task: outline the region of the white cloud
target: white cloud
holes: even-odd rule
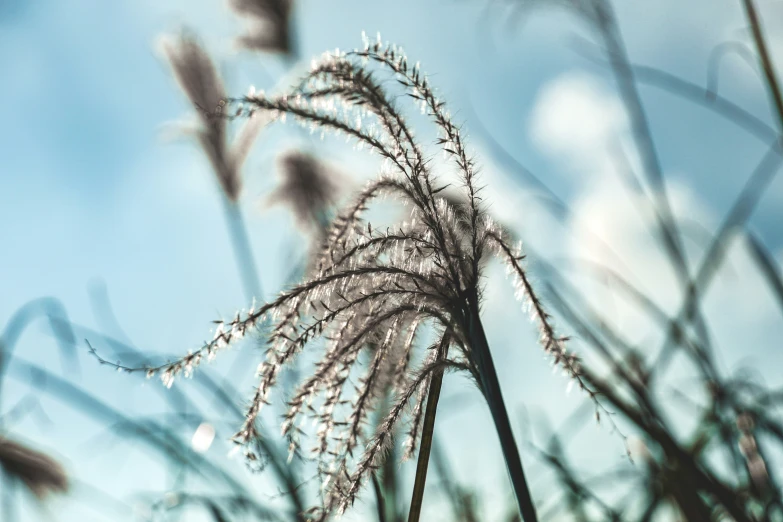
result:
[[[575,259],[588,260],[609,268],[620,274],[671,315],[679,309],[682,297],[680,287],[668,256],[658,238],[646,196],[631,191],[614,171],[615,162],[606,145],[611,139],[631,144],[627,125],[620,101],[598,81],[583,73],[568,73],[545,85],[537,99],[530,128],[535,142],[546,153],[576,176],[578,190],[570,203],[572,214],[566,233],[567,254]],[[761,357],[770,349],[770,335],[780,331],[779,313],[770,293],[748,253],[743,239],[731,242],[724,262],[704,300],[704,309],[717,344],[726,351],[722,359],[729,367],[745,355]],[[573,278],[579,289],[599,312],[632,342],[654,343],[661,336],[661,329],[630,300],[618,297],[621,293],[594,276]],[[668,194],[677,222],[694,221],[714,232],[719,218],[687,185],[667,175]],[[702,260],[705,245],[698,245],[684,237],[692,269]],[[756,342],[751,348],[742,340],[753,338]]]
[[[544,87],[535,102],[530,121],[530,132],[535,144],[551,155],[566,159],[571,170],[575,173],[583,174],[585,170],[592,171],[601,171],[610,166],[611,161],[607,161],[606,147],[619,137],[627,129],[627,120],[623,106],[617,98],[613,96],[597,78],[582,72],[570,72],[559,77]]]

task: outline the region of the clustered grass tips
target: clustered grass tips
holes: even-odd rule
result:
[[[240,171],[259,132],[265,122],[264,118],[256,117],[248,120],[235,136],[230,136],[225,119],[210,117],[211,111],[225,99],[225,87],[210,56],[192,32],[184,30],[177,35],[165,37],[161,42],[162,51],[168,61],[178,85],[199,114],[198,128],[194,132],[199,145],[209,160],[222,191],[231,202],[236,203],[239,199],[242,186]]]
[[[288,95],[269,97],[259,94],[224,101],[210,117],[217,118],[250,116],[260,110],[282,121],[288,116],[313,129],[344,134],[384,158],[384,173],[369,183],[333,221],[313,270],[305,280],[257,309],[218,324],[213,340],[175,363],[149,368],[123,368],[161,376],[168,386],[179,373],[187,373],[268,317],[272,324],[265,361],[258,367],[258,385],[247,407],[245,421],[233,439],[247,448],[257,436],[256,421],[283,367],[316,339],[325,340],[322,356],[291,397],[282,432],[291,440],[291,452],[302,452],[303,422],[311,417],[318,426],[312,451],[322,480],[323,504],[313,515],[320,519],[351,506],[368,474],[381,464],[395,428],[407,424],[407,456],[415,452],[429,380],[436,371],[464,370],[475,379],[494,412],[500,410],[508,423],[490,357],[479,319],[481,271],[491,256],[506,262],[539,327],[544,350],[583,388],[578,359],[567,351],[523,270],[521,251],[510,246],[502,230],[483,212],[474,159],[469,156],[461,132],[417,65],[411,66],[400,48],[365,41],[364,48],[346,53],[335,51],[314,62],[310,73]],[[411,99],[430,117],[441,133],[437,142],[457,170],[464,194],[458,202],[439,195],[446,186],[432,173],[431,162],[413,136],[381,76],[389,74]],[[376,230],[363,218],[372,200],[392,196],[412,208],[409,218],[392,229]],[[391,388],[396,398],[382,411],[381,394]],[[376,430],[368,428],[370,413],[382,415]],[[419,333],[425,327],[436,336],[430,346]],[[429,345],[423,357],[413,357],[417,345]]]
[[[266,199],[267,205],[285,204],[291,211],[299,227],[305,231],[326,229],[329,225],[328,212],[335,202],[339,191],[339,187],[325,167],[314,156],[298,151],[290,151],[280,155],[279,164],[280,184]]]
[[[54,493],[65,493],[69,490],[70,480],[65,470],[61,464],[48,455],[32,449],[18,442],[9,439],[4,436],[0,436],[0,469],[10,478],[20,480],[25,486],[39,501]]]
[[[229,7],[238,15],[246,20],[248,27],[247,33],[240,37],[236,43],[241,47],[249,50],[279,52],[287,54],[292,52],[293,42],[289,26],[293,8],[293,0],[228,0]]]

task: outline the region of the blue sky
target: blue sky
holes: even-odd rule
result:
[[[46,295],[61,300],[73,322],[116,336],[150,352],[182,353],[207,337],[211,319],[229,316],[244,304],[221,208],[220,195],[206,161],[188,139],[162,140],[173,122],[189,117],[188,106],[156,50],[156,39],[185,25],[197,31],[220,65],[230,91],[243,94],[250,84],[266,89],[284,75],[295,76],[278,57],[236,53],[231,43],[242,27],[221,0],[186,1],[10,0],[0,5],[0,117],[5,123],[0,129],[0,243],[0,322],[4,322],[24,303]],[[588,238],[597,233],[614,242],[642,285],[668,306],[676,305],[670,277],[637,215],[634,201],[619,188],[606,148],[606,141],[629,142],[628,126],[609,75],[574,52],[574,35],[591,35],[566,12],[538,12],[512,26],[503,2],[401,0],[392,4],[337,0],[298,2],[295,17],[303,64],[327,49],[361,46],[361,31],[398,43],[425,69],[468,132],[480,123],[512,154],[573,206],[577,217],[565,226],[558,226],[489,152],[477,131],[472,143],[483,165],[490,209],[543,255],[603,258]],[[713,231],[764,150],[764,146],[703,109],[651,88],[641,89],[678,214],[695,224],[687,242],[695,260],[704,241],[698,230]],[[739,2],[726,0],[667,1],[648,3],[615,2],[632,59],[705,84],[710,51],[723,40],[747,40]],[[132,504],[136,491],[163,491],[172,484],[158,460],[123,443],[96,442],[106,430],[49,396],[10,432],[62,457],[73,476]],[[584,401],[572,393],[565,398],[565,379],[553,374],[534,342],[535,335],[498,267],[492,267],[488,283],[487,330],[498,357],[503,391],[518,408],[560,419]],[[759,366],[761,374],[774,383],[783,357],[771,340],[783,333],[780,312],[761,282],[748,271],[749,260],[739,241],[707,302],[728,370],[742,362]],[[292,251],[302,250],[304,241],[283,209],[263,210],[261,200],[275,187],[274,158],[279,149],[302,144],[297,134],[275,129],[265,131],[246,167],[242,205],[267,298],[282,286]],[[457,434],[445,443],[458,477],[467,481],[476,476],[492,517],[511,499],[500,454],[477,390],[461,377],[447,379],[443,402],[468,406],[443,409],[437,429]],[[28,329],[16,348],[18,356],[66,376],[120,410],[138,416],[166,411],[155,383],[118,375],[96,365],[80,344],[80,371],[61,365],[53,338],[42,320]],[[772,125],[765,92],[753,68],[733,55],[721,63],[720,92]],[[783,261],[783,228],[779,227],[783,182],[776,178],[750,222],[779,262]],[[78,493],[50,504],[50,514],[28,509],[26,520],[125,520],[115,511],[98,512],[82,505]],[[330,163],[358,182],[373,174],[373,164],[360,153],[328,141],[317,149]],[[585,467],[620,457],[623,446],[602,427],[593,427],[576,444],[600,449],[581,453]],[[760,1],[774,55],[783,52],[782,4]],[[618,309],[611,316],[642,340],[649,340],[643,320],[596,290],[595,301]],[[4,413],[29,390],[23,370],[12,371],[0,407]],[[228,355],[211,370],[229,375],[249,391],[253,377]],[[121,330],[100,319],[106,308],[91,305],[90,295],[105,287]],[[247,477],[236,462],[237,474],[265,494],[265,478]],[[254,362],[260,357],[247,345],[241,356]],[[210,449],[210,456],[221,460],[226,445]],[[532,485],[544,497],[546,478]],[[429,128],[418,132],[423,139],[435,136]],[[179,383],[187,392],[197,394],[191,383]],[[231,436],[230,425],[217,434]]]

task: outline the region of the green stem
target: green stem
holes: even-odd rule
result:
[[[478,367],[481,387],[491,412],[518,505],[520,514],[524,522],[537,522],[538,520],[527,481],[523,469],[519,452],[515,442],[510,422],[501,391],[499,382],[484,330],[480,319],[477,295],[474,291],[469,297],[468,323],[471,348],[474,359]]]
[[[372,472],[371,479],[376,500],[376,513],[378,518],[378,522],[387,522],[386,517],[387,506],[384,497],[379,481],[376,474]]]
[[[430,383],[420,446],[414,485],[409,513],[408,522],[418,522],[420,516],[432,443],[438,401],[442,385],[443,371],[441,370],[434,373]],[[443,359],[447,358],[448,343],[442,343],[439,351],[438,358]]]
[[[239,205],[224,198],[224,209],[237,265],[248,306],[252,304],[254,298],[261,301],[263,297],[260,281],[258,276],[246,226]]]

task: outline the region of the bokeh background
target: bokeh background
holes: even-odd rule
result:
[[[579,268],[579,262],[600,263],[626,275],[666,311],[677,311],[682,295],[670,263],[651,231],[640,197],[628,189],[627,171],[640,168],[627,113],[593,30],[571,9],[558,6],[525,10],[516,1],[295,1],[290,25],[295,56],[239,50],[234,41],[243,30],[242,20],[220,0],[1,0],[0,7],[0,317],[7,356],[0,392],[0,433],[61,461],[72,483],[69,492],[40,502],[6,474],[1,490],[2,521],[217,520],[210,508],[197,504],[178,510],[184,494],[230,495],[234,486],[266,506],[286,506],[285,496],[268,472],[250,473],[227,441],[238,424],[210,389],[195,380],[178,380],[170,390],[141,376],[120,374],[96,363],[84,339],[109,358],[123,355],[115,341],[153,356],[177,355],[200,346],[216,319],[229,317],[248,304],[238,276],[219,186],[202,152],[182,128],[194,115],[159,50],[159,37],[186,27],[194,31],[215,60],[231,94],[244,95],[250,85],[272,91],[289,85],[325,50],[360,47],[362,30],[400,44],[422,67],[465,129],[479,162],[489,211],[525,241],[534,280],[544,286],[554,266],[636,347],[659,344],[661,333],[608,282]],[[556,480],[530,445],[542,443],[578,410],[587,420],[567,441],[574,465],[588,474],[626,462],[626,442],[608,424],[591,422],[590,405],[551,365],[536,343],[536,331],[519,305],[501,267],[491,265],[486,282],[485,324],[535,498],[556,499]],[[695,266],[769,144],[698,104],[640,80],[639,87],[690,263]],[[656,2],[613,2],[631,61],[668,72],[702,87],[710,85],[775,131],[777,124],[757,62],[739,48],[753,48],[741,3],[734,0],[660,0]],[[292,266],[307,252],[308,240],[285,207],[266,204],[279,182],[278,157],[287,150],[306,148],[338,174],[345,195],[376,173],[377,161],[340,140],[311,138],[290,126],[275,125],[262,131],[243,170],[240,205],[266,300],[284,288]],[[783,301],[759,269],[742,232],[726,243],[727,256],[703,301],[722,372],[746,374],[773,387],[783,385]],[[482,520],[505,520],[515,505],[491,419],[476,387],[464,377],[446,376],[435,433],[453,481],[470,491]],[[773,176],[744,228],[765,245],[779,274],[783,260],[783,181]],[[249,396],[261,351],[251,340],[226,353],[204,371],[236,389],[238,405]],[[177,463],[167,450],[141,436],[139,426],[163,430],[180,445],[217,468]],[[773,59],[783,53],[783,3],[758,1]],[[430,474],[423,520],[453,520],[441,478]],[[693,382],[685,369],[671,379],[671,405],[681,407]],[[415,462],[399,465],[400,505],[407,503]],[[344,520],[369,520],[376,506],[366,494]],[[412,106],[407,109],[423,142],[432,143],[437,136]],[[192,438],[205,423],[216,430],[211,444]],[[553,194],[570,209],[566,216],[557,209]],[[690,418],[686,406],[681,415],[684,430]]]

